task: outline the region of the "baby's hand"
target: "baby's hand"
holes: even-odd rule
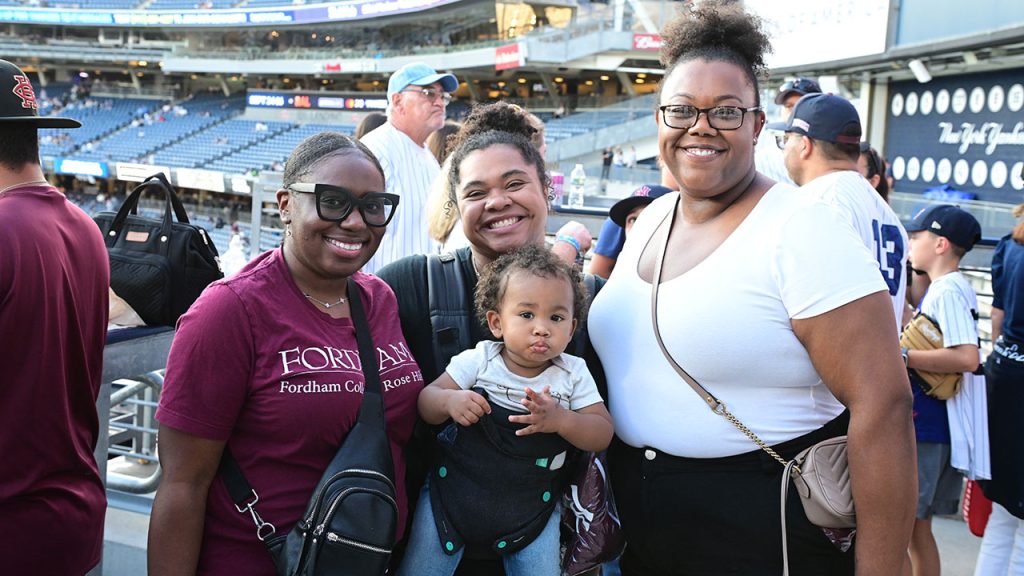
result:
[[[479,394],[471,390],[452,390],[446,404],[448,414],[454,421],[463,426],[469,426],[478,422],[483,415],[491,413],[491,409],[486,399]]]
[[[547,433],[556,433],[560,430],[561,424],[566,412],[559,402],[550,395],[550,386],[545,386],[542,392],[538,393],[527,387],[525,391],[527,397],[521,402],[530,412],[530,414],[509,416],[509,421],[515,423],[523,423],[530,425],[515,432],[518,437],[540,432]]]

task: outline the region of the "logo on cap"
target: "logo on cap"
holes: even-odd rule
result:
[[[795,127],[799,128],[805,131],[810,131],[810,127],[809,123],[802,119],[794,117],[791,124]]]
[[[31,84],[26,76],[15,75],[13,78],[18,82],[11,91],[20,98],[22,107],[37,110],[38,106]]]
[[[651,190],[648,186],[644,185],[634,191],[634,196],[643,197],[648,197]]]

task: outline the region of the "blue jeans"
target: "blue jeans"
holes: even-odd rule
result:
[[[434,519],[429,491],[429,483],[422,488],[413,522],[405,554],[396,576],[452,576],[459,566],[465,547],[450,555],[446,554],[442,549]],[[545,527],[535,540],[523,549],[502,557],[507,576],[560,576],[560,506],[556,506]]]

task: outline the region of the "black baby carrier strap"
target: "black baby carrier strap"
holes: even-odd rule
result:
[[[516,552],[531,543],[543,530],[560,499],[568,480],[569,465],[577,449],[556,433],[538,433],[520,437],[514,433],[527,425],[508,422],[508,416],[518,414],[491,402],[492,412],[481,417],[477,424],[466,427],[451,422],[437,437],[441,456],[430,477],[430,497],[441,547],[449,556],[466,545],[489,548],[500,555]],[[486,391],[474,389],[486,398]]]
[[[358,285],[349,278],[348,294],[365,381],[364,392],[357,422],[348,433],[317,485],[303,516],[288,534],[275,536],[274,526],[263,520],[253,508],[260,498],[243,476],[237,462],[226,448],[220,466],[220,472],[239,513],[250,513],[257,527],[257,537],[265,544],[273,557],[278,576],[375,576],[385,574],[395,540],[398,512],[393,463],[386,433],[377,355],[363,309]]]
[[[431,326],[433,333],[432,341],[435,364],[438,371],[443,371],[454,356],[472,347],[471,336],[474,308],[472,301],[467,296],[470,290],[470,283],[455,251],[438,255],[427,255],[428,300]]]

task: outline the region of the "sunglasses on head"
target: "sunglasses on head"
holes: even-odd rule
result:
[[[360,197],[356,196],[348,190],[342,187],[325,184],[303,183],[296,183],[285,188],[292,192],[315,195],[317,213],[320,219],[332,222],[340,222],[345,220],[354,208],[358,210],[367,225],[373,227],[385,227],[393,217],[400,199],[398,195],[380,192],[369,192]]]

